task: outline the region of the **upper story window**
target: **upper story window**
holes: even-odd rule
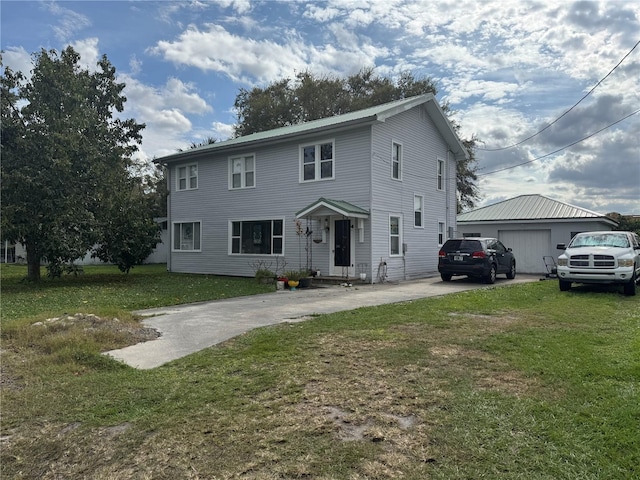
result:
[[[402,176],[402,145],[394,142],[392,145],[392,178],[394,179],[401,180]]]
[[[178,190],[193,190],[198,188],[198,164],[194,163],[193,165],[186,165],[183,167],[177,167],[178,175],[178,184],[177,186]]]
[[[424,200],[423,196],[419,195],[414,195],[414,227],[423,227],[423,206]]]
[[[303,182],[334,179],[334,141],[328,141],[315,144],[300,146],[300,181]]]
[[[255,155],[245,155],[243,156],[231,157],[229,160],[229,188],[232,189],[248,188],[255,187]]]
[[[272,255],[283,255],[284,240],[283,219],[277,219],[275,220],[267,220],[233,221],[231,223],[230,248],[231,254],[249,254]]]
[[[444,160],[438,158],[437,161],[437,189],[440,190],[445,190],[445,164]]]
[[[173,232],[173,251],[201,251],[201,222],[178,222],[173,224],[174,231]]]
[[[177,167],[177,190],[183,190],[198,189],[198,164],[192,164],[185,166]]]
[[[390,254],[390,256],[399,256],[401,253],[402,238],[401,237],[402,228],[401,223],[401,217],[395,216],[390,216],[389,219]]]

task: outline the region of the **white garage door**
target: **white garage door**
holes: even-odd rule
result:
[[[551,248],[551,230],[499,230],[498,233],[499,238],[505,246],[512,249],[516,259],[517,265],[517,271],[523,273],[546,273],[543,257],[553,255]]]

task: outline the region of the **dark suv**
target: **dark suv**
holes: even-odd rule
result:
[[[487,283],[494,284],[497,274],[504,273],[509,280],[516,277],[516,261],[510,248],[506,248],[497,238],[468,237],[459,239],[448,239],[439,252],[438,270],[443,281],[450,281],[452,276],[459,275],[481,278]]]

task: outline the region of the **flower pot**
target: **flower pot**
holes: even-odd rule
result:
[[[293,280],[289,280],[288,283],[290,290],[294,290],[298,287],[299,283],[299,281]]]
[[[300,279],[299,284],[300,288],[308,288],[311,286],[312,282],[312,277],[305,277]]]
[[[276,283],[276,290],[284,290],[285,281],[279,280]]]

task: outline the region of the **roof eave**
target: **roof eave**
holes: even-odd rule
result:
[[[258,138],[254,140],[250,138],[244,138],[244,141],[234,141],[235,139],[229,140],[226,146],[224,141],[218,144],[213,144],[203,149],[189,150],[162,157],[154,160],[155,163],[163,165],[179,161],[188,161],[211,153],[218,154],[222,154],[240,149],[244,150],[258,148],[265,145],[272,145],[289,141],[293,139],[314,135],[315,136],[324,132],[335,132],[376,123],[381,121],[376,114],[370,116],[343,122],[338,125],[325,125],[299,132],[283,132],[282,134],[265,138]],[[239,140],[244,137],[238,137]]]
[[[438,130],[445,140],[454,156],[456,160],[465,160],[470,158],[470,154],[459,138],[453,127],[440,106],[432,96],[425,104],[427,111],[434,122]]]

